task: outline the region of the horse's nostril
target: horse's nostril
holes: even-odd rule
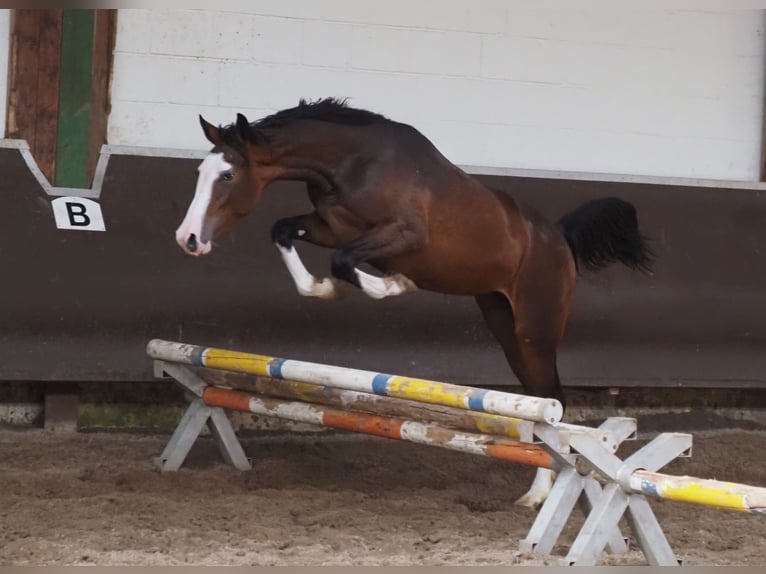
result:
[[[186,244],[188,251],[194,253],[197,249],[197,240],[195,235],[191,234],[188,238]]]

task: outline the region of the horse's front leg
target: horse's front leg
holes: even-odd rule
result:
[[[299,293],[304,296],[317,297],[324,299],[335,299],[342,295],[344,291],[339,281],[333,278],[324,278],[318,279],[309,272],[304,265],[294,246],[294,241],[299,239],[325,247],[333,247],[337,245],[334,236],[328,226],[314,213],[281,219],[274,224],[271,232],[272,240],[279,251],[286,266],[293,279]]]
[[[367,234],[334,253],[331,263],[332,276],[346,281],[363,290],[368,296],[377,299],[400,295],[418,290],[416,284],[407,277],[399,273],[383,277],[374,276],[358,269],[358,265],[366,261],[389,257],[415,250],[426,244],[426,230],[418,225],[408,225],[402,222],[394,222],[371,229]]]

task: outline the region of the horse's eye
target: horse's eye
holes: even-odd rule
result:
[[[233,174],[231,171],[227,171],[222,173],[220,177],[224,181],[231,181],[233,178]]]

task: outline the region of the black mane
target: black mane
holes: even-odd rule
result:
[[[301,98],[297,107],[284,109],[249,124],[253,138],[263,141],[268,143],[268,137],[260,130],[280,128],[296,120],[314,120],[339,124],[359,126],[391,121],[384,116],[370,111],[347,106],[346,99],[330,97],[309,102]],[[244,143],[238,133],[236,123],[219,127],[221,137],[224,143],[233,148],[241,151]]]
[[[298,106],[282,110],[255,122],[251,125],[256,128],[266,129],[280,127],[289,122],[302,119],[322,121],[350,125],[366,125],[378,122],[389,121],[386,117],[376,113],[361,109],[349,107],[344,99],[330,97],[311,102],[301,99]]]

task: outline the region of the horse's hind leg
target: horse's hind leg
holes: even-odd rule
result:
[[[561,337],[566,319],[569,298],[567,293],[547,302],[543,299],[521,298],[514,309],[504,293],[491,293],[475,297],[487,324],[501,345],[509,363],[526,393],[535,396],[556,398],[565,404],[556,365],[556,348]],[[550,492],[554,476],[551,470],[540,468],[528,492],[516,502],[521,505],[536,508],[542,504]],[[572,291],[562,284],[562,289]]]
[[[559,322],[563,323],[566,317],[552,309],[539,313],[534,312],[534,307],[540,304],[521,300],[515,309],[504,293],[490,293],[476,296],[477,302],[487,325],[500,344],[511,368],[521,384],[526,394],[533,396],[555,398],[559,400],[565,405],[565,400],[561,387],[556,365],[556,350],[561,334]],[[533,309],[527,308],[531,304]]]

